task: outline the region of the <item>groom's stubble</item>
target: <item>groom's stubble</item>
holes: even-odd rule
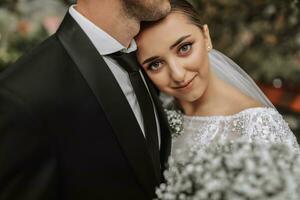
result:
[[[167,15],[170,11],[171,7],[170,4],[170,0],[123,0],[123,7],[126,14],[129,18],[134,18],[138,20],[139,21],[154,21],[162,18]]]

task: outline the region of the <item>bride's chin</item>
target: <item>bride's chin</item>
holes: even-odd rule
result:
[[[190,96],[187,96],[179,98],[177,98],[178,100],[186,103],[192,103],[196,101],[200,98],[198,95],[194,95]]]
[[[187,96],[186,95],[185,101],[193,103],[191,102],[193,102],[197,101],[201,96],[202,95],[196,94],[191,94]]]

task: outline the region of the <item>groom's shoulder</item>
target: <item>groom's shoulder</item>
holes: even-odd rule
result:
[[[33,78],[39,75],[42,76],[46,74],[51,75],[50,71],[55,71],[57,67],[62,66],[68,56],[62,45],[55,34],[46,39],[35,47],[26,52],[14,63],[6,67],[0,74],[0,82],[5,82],[9,80],[25,78],[28,76]]]
[[[56,35],[54,34],[32,49],[19,58],[15,63],[9,66],[3,71],[0,74],[0,90],[4,88],[8,88],[13,91],[17,93],[21,93],[27,96],[35,94],[43,94],[47,91],[59,90],[61,84],[69,80],[68,75],[69,74],[67,69],[73,64],[67,53],[64,49],[62,45],[59,41]]]
[[[34,64],[38,64],[42,66],[44,66],[57,61],[59,59],[54,59],[60,57],[64,54],[64,50],[61,44],[57,38],[56,35],[52,35],[40,43],[36,46],[30,49],[21,56],[16,62],[9,66],[8,65],[8,70],[9,68],[13,68],[19,66],[25,66],[28,70],[28,66],[32,66]],[[51,61],[50,63],[44,61]]]

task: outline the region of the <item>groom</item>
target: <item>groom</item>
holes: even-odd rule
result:
[[[138,200],[154,198],[154,190],[161,180],[161,173],[164,169],[165,163],[170,152],[170,137],[165,119],[159,103],[151,84],[144,85],[142,92],[148,92],[152,110],[148,113],[144,112],[135,89],[131,83],[128,74],[112,55],[117,52],[128,53],[136,51],[136,45],[132,38],[138,33],[140,21],[156,20],[166,15],[170,9],[170,0],[78,0],[76,5],[71,6],[61,25],[56,33],[4,71],[0,76],[0,200],[76,200],[127,199]],[[155,125],[153,140],[148,139],[147,134],[149,127],[144,125],[150,122]],[[153,121],[145,120],[151,112],[154,116]],[[158,152],[156,157],[150,152]]]

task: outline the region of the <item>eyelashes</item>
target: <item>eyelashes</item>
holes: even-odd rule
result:
[[[180,43],[176,49],[176,55],[180,57],[182,57],[190,55],[192,51],[194,42],[183,42],[181,45]],[[146,67],[147,70],[153,72],[158,72],[162,67],[164,63],[163,59],[159,59],[159,58],[149,63]]]
[[[151,71],[158,71],[162,64],[162,61],[160,60],[156,60],[152,62],[148,65],[147,69]]]
[[[183,44],[179,47],[178,52],[180,55],[184,55],[188,54],[191,50],[192,48],[192,44],[194,43],[188,42]]]

